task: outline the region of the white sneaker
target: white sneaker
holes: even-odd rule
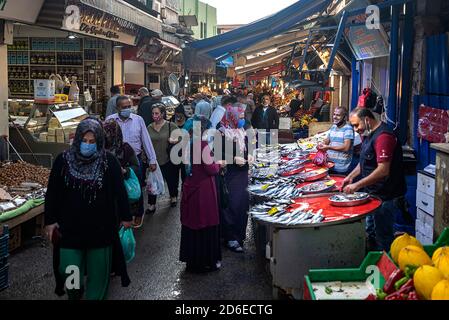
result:
[[[216,264],[216,268],[218,269],[222,268],[220,267],[222,266],[221,261],[218,261]]]
[[[237,253],[241,253],[243,252],[243,248],[240,245],[238,241],[234,240],[233,241],[229,241],[227,242],[227,246],[230,250],[235,252]]]

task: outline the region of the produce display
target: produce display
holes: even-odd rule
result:
[[[392,259],[400,267],[390,275],[382,289],[378,289],[376,297],[369,296],[370,299],[385,300],[449,300],[449,247],[445,246],[436,250],[431,258],[426,252],[421,244],[415,237],[405,234],[395,239],[390,250]]]
[[[26,182],[34,182],[44,186],[47,186],[50,170],[46,168],[38,166],[33,165],[25,162],[20,161],[13,163],[5,163],[0,166],[0,186],[4,186],[11,187],[18,186]]]

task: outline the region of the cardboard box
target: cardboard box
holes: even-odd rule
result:
[[[42,133],[40,133],[39,138],[40,141],[43,142],[47,142],[47,139],[48,133],[44,132]]]
[[[64,137],[64,130],[61,128],[56,128],[55,131],[55,135],[58,137]]]
[[[41,79],[37,80],[34,80],[34,99],[36,103],[45,104],[51,104],[55,102],[55,81],[53,80],[46,80]]]
[[[56,138],[53,134],[53,136],[47,136],[47,142],[56,142]]]
[[[50,127],[49,126],[47,135],[50,136],[55,136],[56,134],[56,129],[52,127]]]
[[[56,136],[56,142],[59,143],[65,143],[65,137],[63,136]]]
[[[54,128],[58,128],[60,127],[59,125],[59,121],[55,118],[51,118],[49,122],[49,128],[56,129]]]

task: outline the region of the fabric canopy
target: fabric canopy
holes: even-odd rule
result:
[[[279,12],[263,19],[231,31],[214,37],[190,43],[189,46],[195,49],[200,53],[205,53],[216,59],[221,57],[229,53],[249,47],[261,41],[288,31],[300,22],[317,13],[322,11],[328,7],[332,0],[300,0],[290,6]]]

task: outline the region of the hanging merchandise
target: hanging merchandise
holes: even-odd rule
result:
[[[72,77],[72,80],[69,93],[69,100],[71,101],[78,102],[79,100],[79,96],[80,90],[77,83],[77,79],[76,77]]]
[[[359,97],[358,106],[359,107],[367,108],[371,110],[375,111],[377,103],[377,95],[373,90],[369,88],[365,88],[363,91],[362,95]]]
[[[418,133],[418,137],[433,143],[446,143],[446,136],[449,131],[448,129],[449,123],[449,114],[447,110],[438,109],[425,106],[421,105],[419,110]]]

